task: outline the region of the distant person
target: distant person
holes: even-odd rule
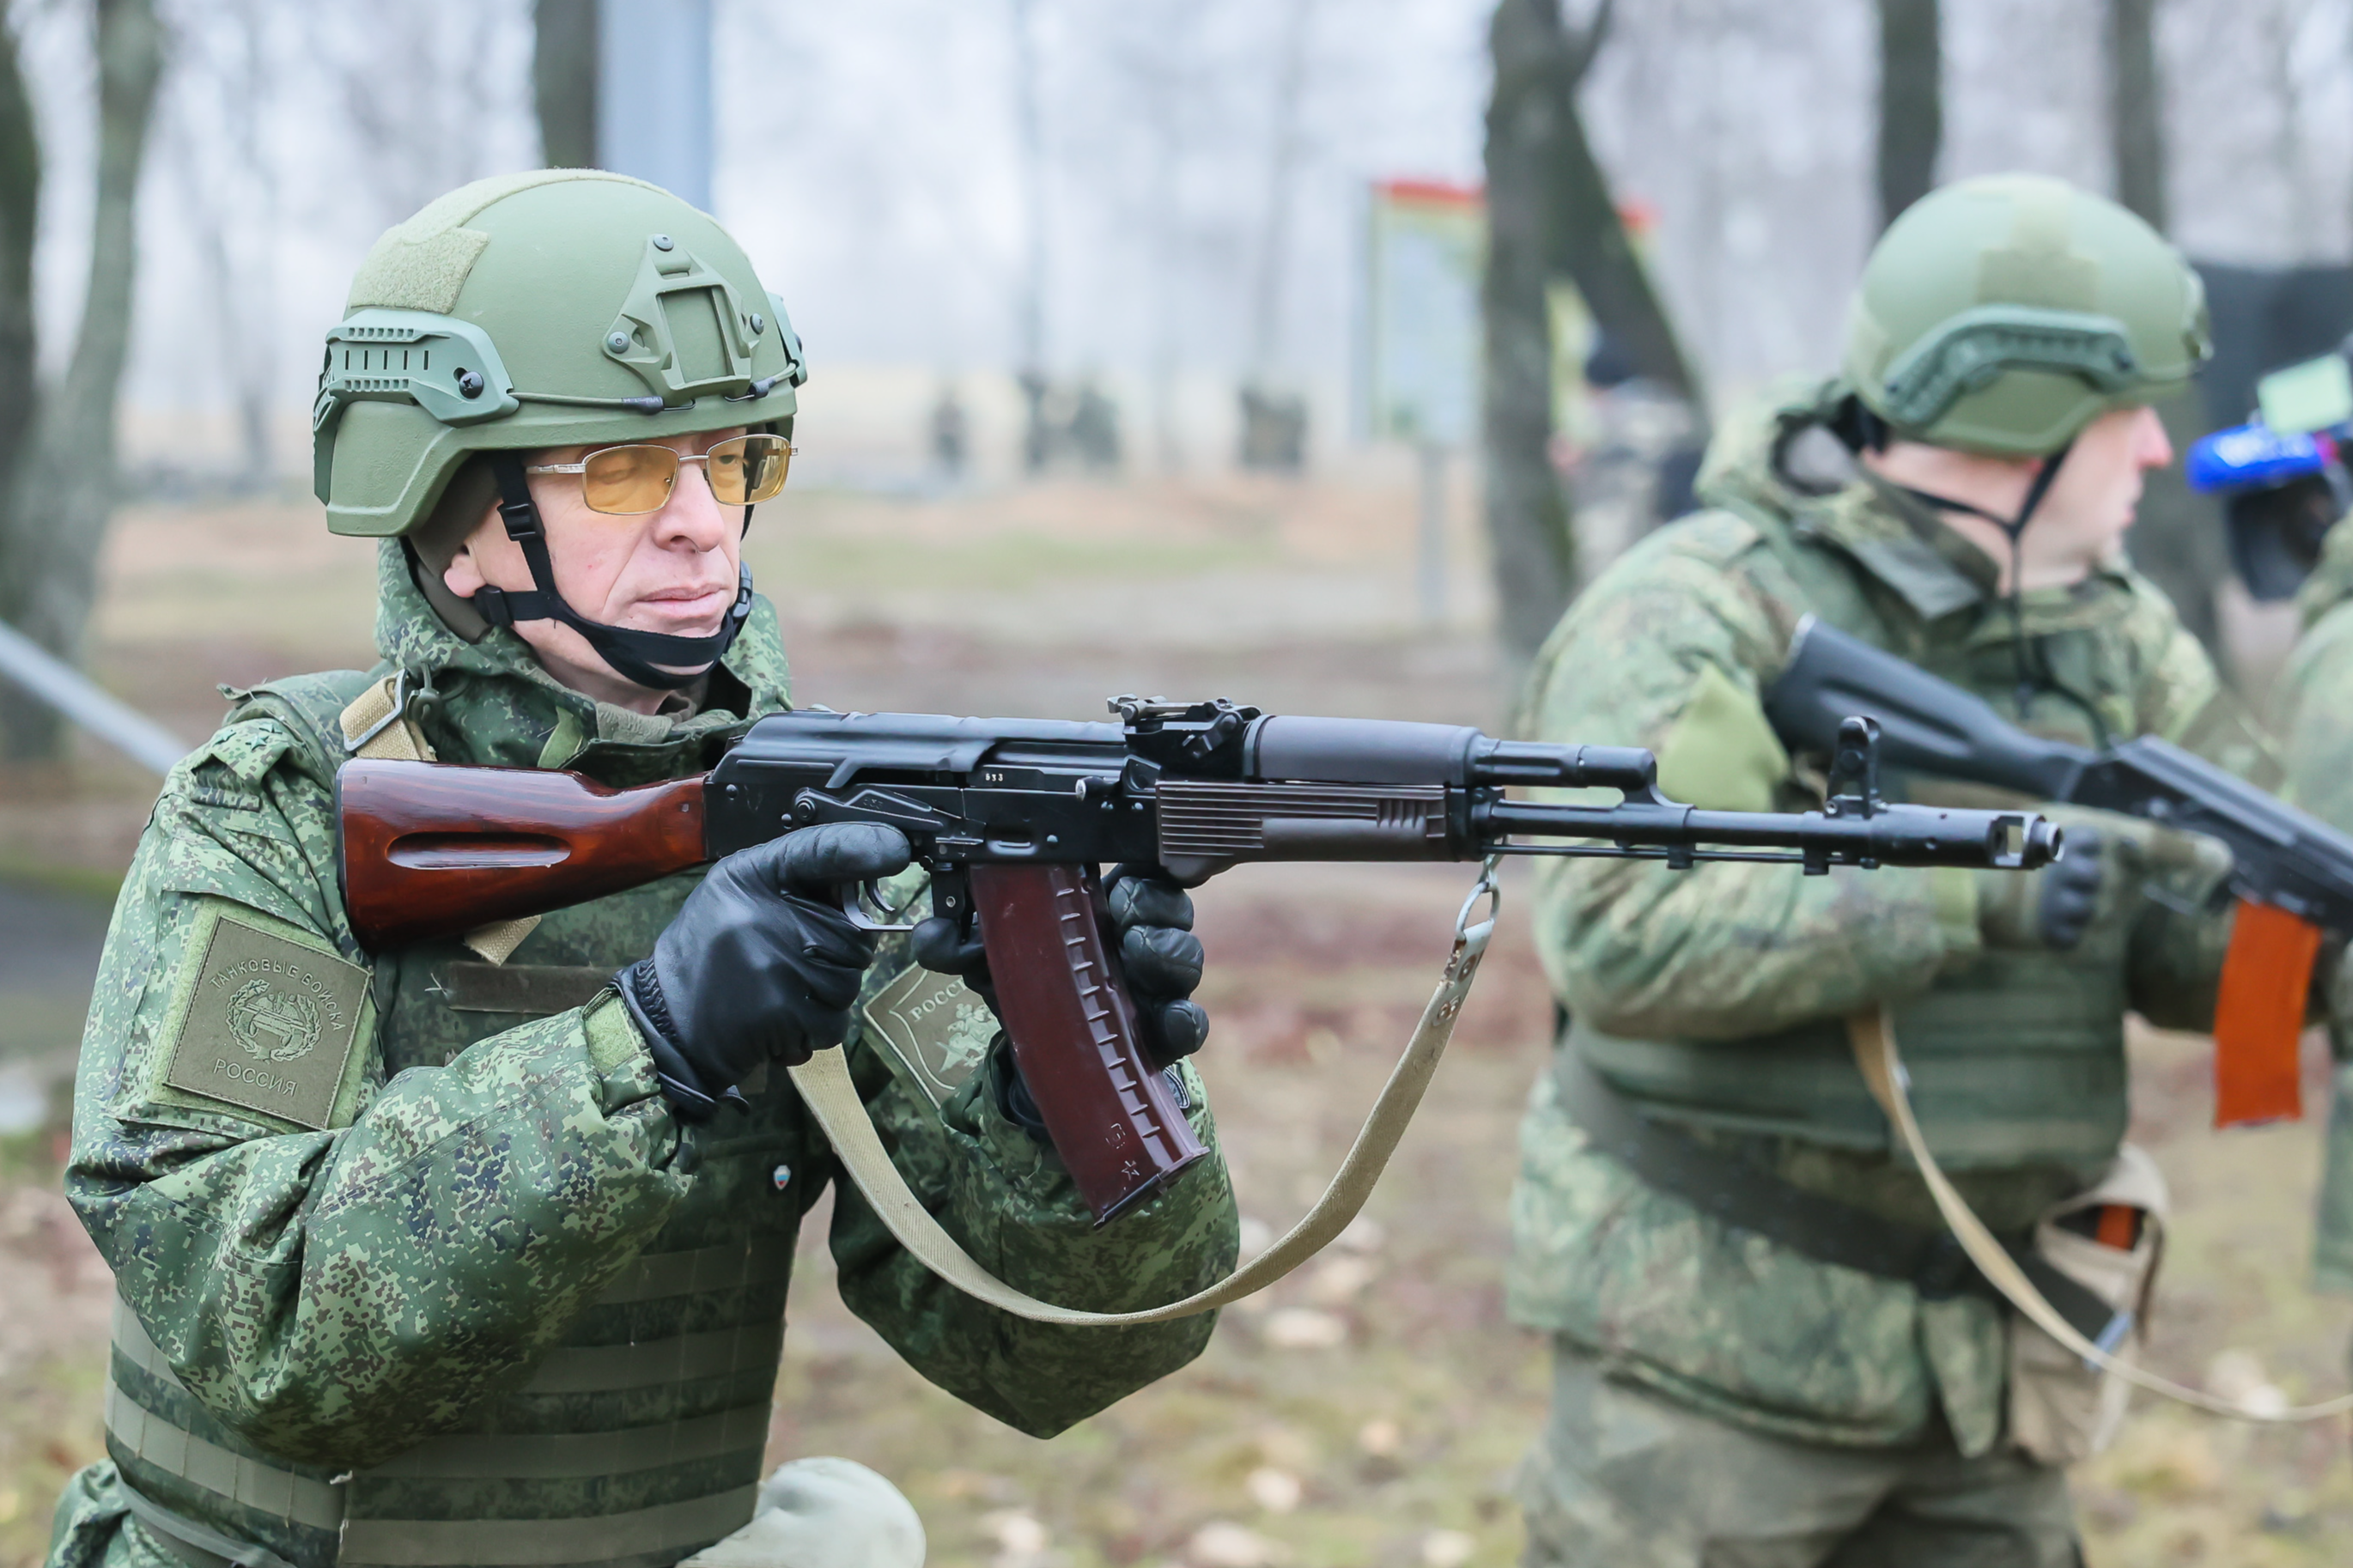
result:
[[[1307,400],[1298,394],[1274,391],[1254,383],[1245,384],[1238,395],[1241,426],[1239,457],[1240,466],[1248,470],[1296,475],[1304,468],[1308,418]]]
[[[953,383],[944,384],[930,416],[930,443],[934,468],[951,479],[962,477],[968,458],[969,429],[967,413]]]
[[[1117,405],[1092,375],[1082,380],[1072,398],[1067,426],[1068,444],[1088,471],[1100,474],[1114,471],[1122,465],[1123,452]]]
[[[2353,833],[2353,530],[2340,520],[2321,536],[2319,557],[2296,596],[2302,632],[2281,679],[2281,721],[2287,773],[2286,792],[2296,804],[2342,831]],[[2337,1020],[2331,1025],[2335,1060],[2328,1138],[2319,1205],[2313,1274],[2315,1289],[2330,1295],[2353,1296],[2353,1026],[2344,1019],[2353,997],[2340,994],[2334,999]]]
[[[360,268],[322,374],[316,473],[331,531],[381,540],[376,668],[296,677],[237,694],[226,726],[171,773],[121,890],[82,1048],[66,1194],[117,1277],[105,1458],[75,1475],[57,1508],[50,1568],[327,1568],[553,1564],[664,1568],[718,1542],[725,1568],[913,1568],[922,1531],[881,1478],[839,1459],[787,1467],[761,1486],[797,1233],[830,1183],[832,1253],[843,1300],[923,1376],[1022,1433],[1049,1436],[1196,1356],[1213,1319],[1112,1331],[1035,1325],[962,1295],[901,1249],[838,1166],[783,1068],[839,1047],[907,1180],[950,1232],[1022,1289],[1104,1310],[1161,1304],[1222,1278],[1238,1251],[1234,1201],[1219,1164],[1098,1230],[1060,1163],[1008,1108],[1029,1102],[1001,1032],[942,1107],[852,1027],[875,942],[841,912],[841,887],[907,867],[905,838],[872,825],[819,825],[633,890],[451,940],[368,952],[353,937],[337,882],[333,779],[349,755],[579,771],[611,786],[691,775],[788,697],[777,618],[739,558],[752,509],[782,492],[803,364],[798,339],[732,237],[669,192],[598,171],[562,169],[484,180],[447,195],[381,237]],[[1173,883],[1113,875],[1146,1043],[1210,1139],[1200,1081],[1179,1059],[1203,1040],[1189,907]]]
[[[1806,877],[1796,865],[1725,866],[1704,880],[1638,861],[1547,860],[1537,875],[1536,936],[1565,1022],[1525,1121],[1508,1302],[1514,1320],[1556,1336],[1552,1417],[1522,1471],[1530,1565],[2072,1568],[2082,1561],[2063,1469],[2112,1431],[2105,1381],[2016,1319],[1956,1247],[1851,1058],[1845,1019],[1890,1005],[1927,1141],[1989,1226],[2012,1241],[2117,1171],[2127,1117],[2125,1018],[2208,1027],[2231,918],[2209,900],[2229,869],[2217,847],[2100,814],[2039,805],[2066,822],[2065,859],[2027,878],[1946,869]],[[2036,731],[2086,746],[2158,734],[2246,772],[2264,755],[2198,644],[2120,552],[2145,474],[2173,456],[2149,400],[2181,388],[2210,349],[2198,277],[2140,218],[2055,180],[2013,174],[1947,185],[1899,216],[1870,255],[1851,309],[1842,375],[1784,390],[1717,434],[1699,486],[1704,510],[1643,538],[1583,594],[1546,644],[1529,687],[1530,728],[1539,738],[1653,748],[1664,793],[1704,808],[1819,809],[1824,759],[1785,751],[1760,703],[1810,615],[1978,693]],[[2117,1268],[2146,1271],[2156,1246],[2144,1210],[2119,1203]],[[1807,442],[1833,448],[1827,477],[1794,458]],[[1914,798],[1958,804],[1921,779]]]
[[[1022,371],[1017,380],[1024,397],[1026,413],[1022,446],[1022,458],[1025,471],[1033,477],[1043,473],[1052,459],[1059,437],[1050,405],[1054,398],[1053,384],[1043,373],[1034,368]]]

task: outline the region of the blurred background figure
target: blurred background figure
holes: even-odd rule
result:
[[[1118,407],[1092,374],[1082,378],[1069,395],[1069,411],[1063,431],[1067,444],[1083,469],[1092,474],[1109,474],[1120,468],[1122,454]]]
[[[969,416],[954,382],[944,382],[930,416],[929,440],[934,466],[942,476],[952,480],[963,476],[968,460]]]
[[[1308,420],[1307,403],[1303,395],[1272,391],[1252,384],[1244,386],[1240,395],[1241,433],[1239,449],[1240,465],[1246,469],[1296,474],[1304,467]]]

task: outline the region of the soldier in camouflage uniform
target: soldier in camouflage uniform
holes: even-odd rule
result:
[[[842,918],[835,884],[903,867],[907,846],[889,830],[811,829],[685,876],[467,938],[371,952],[355,942],[336,886],[332,776],[345,754],[397,745],[444,763],[577,770],[617,786],[693,773],[788,694],[776,613],[736,566],[750,505],[780,485],[802,369],[798,339],[733,242],[706,216],[654,186],[589,170],[485,180],[439,199],[378,241],[330,339],[317,416],[317,487],[336,532],[380,537],[378,669],[289,679],[238,694],[225,727],[172,773],[131,868],[112,925],[81,1056],[68,1194],[119,1281],[106,1398],[107,1458],[73,1479],[58,1508],[51,1568],[491,1564],[670,1565],[748,1525],[758,1488],[797,1230],[835,1172],[831,1153],[780,1070],[841,1039],[874,941]],[[1136,1309],[1191,1293],[1231,1268],[1238,1219],[1218,1161],[1100,1232],[1053,1152],[1008,1116],[1018,1085],[1002,1051],[935,1098],[855,1036],[851,1070],[908,1182],[975,1258],[1029,1292],[1101,1310]],[[844,1299],[927,1378],[1025,1434],[1050,1436],[1198,1354],[1212,1319],[1110,1331],[1040,1327],[975,1302],[925,1272],[843,1184],[829,1233]],[[1137,944],[1198,969],[1179,895],[1146,879],[1130,908],[1129,979],[1149,994]],[[1200,1043],[1182,973],[1147,1007],[1164,1058]],[[1176,1065],[1197,1129],[1214,1137],[1197,1076]]]
[[[2297,595],[2303,631],[2282,680],[2281,723],[2289,799],[2342,831],[2353,832],[2353,531],[2340,522],[2327,533],[2320,559]],[[2338,972],[2331,1034],[2337,1063],[2325,1172],[2321,1190],[2313,1276],[2316,1289],[2333,1295],[2353,1295],[2353,1028],[2347,1025],[2346,973]]]
[[[1539,875],[1537,942],[1565,1016],[1554,1069],[1535,1087],[1513,1206],[1512,1316],[1556,1336],[1554,1412],[1522,1475],[1531,1564],[2068,1564],[2078,1552],[2062,1469],[2021,1451],[2006,1419],[2007,1311],[1949,1247],[1924,1182],[1890,1155],[1890,1131],[1850,1058],[1843,1018],[1890,1003],[1928,1142],[1996,1233],[2013,1237],[2110,1166],[2126,1123],[2124,1014],[2199,1027],[2211,1016],[2228,920],[2197,911],[2228,866],[2210,845],[2069,813],[2067,858],[2031,878],[1936,868],[1806,878],[1796,866],[1720,866],[1697,878],[1641,861],[1550,860]],[[2145,469],[2171,458],[2148,399],[2183,383],[2208,349],[2198,279],[2156,233],[2119,208],[2051,180],[2010,175],[1947,186],[1896,220],[1858,286],[1841,378],[1790,388],[1717,440],[1701,481],[1705,510],[1648,538],[1610,567],[1566,616],[1537,661],[1529,724],[1542,737],[1654,748],[1665,793],[1706,807],[1797,810],[1820,804],[1822,760],[1787,752],[1761,707],[1803,617],[1813,615],[1986,697],[2037,731],[2084,744],[2158,733],[2243,770],[2261,760],[2199,646],[2119,550]],[[1740,1228],[1706,1211],[1730,1188],[1766,1220]],[[1991,804],[1918,779],[1913,797],[1942,804]]]

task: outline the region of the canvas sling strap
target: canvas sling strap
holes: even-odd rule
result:
[[[1968,1206],[1941,1170],[1928,1148],[1909,1103],[1909,1083],[1885,1010],[1868,1010],[1851,1015],[1846,1023],[1854,1058],[1872,1093],[1919,1168],[1943,1218],[1973,1263],[2015,1310],[2089,1365],[2111,1373],[2141,1388],[2211,1414],[2268,1425],[2294,1425],[2328,1419],[2353,1410],[2353,1393],[2316,1404],[2274,1412],[2258,1412],[2145,1371],[2093,1343],[2059,1312]]]
[[[343,710],[338,721],[349,754],[366,760],[437,761],[431,746],[407,711],[407,673],[403,669],[370,685]],[[536,915],[487,924],[469,931],[459,940],[491,965],[503,964],[539,922]]]
[[[1172,1321],[1217,1309],[1273,1284],[1336,1237],[1359,1213],[1418,1107],[1452,1033],[1493,930],[1499,901],[1492,859],[1457,916],[1453,947],[1435,992],[1361,1130],[1323,1196],[1282,1238],[1214,1286],[1166,1306],[1117,1314],[1080,1310],[1044,1302],[1000,1281],[964,1251],[910,1190],[886,1152],[851,1080],[841,1050],[820,1051],[789,1074],[852,1181],[900,1244],[940,1278],[967,1294],[1023,1319],[1057,1325],[1117,1326]],[[1483,918],[1472,919],[1483,900]]]

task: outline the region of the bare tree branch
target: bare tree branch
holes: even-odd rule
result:
[[[164,59],[164,34],[152,0],[96,0],[96,45],[99,70],[98,173],[88,285],[74,351],[58,387],[43,400],[34,427],[31,449],[11,477],[6,518],[13,575],[9,598],[18,629],[46,647],[78,662],[96,591],[97,563],[116,499],[116,404],[130,341],[136,256],[136,199]],[[0,697],[0,751],[18,760],[55,756],[64,742],[59,717],[11,689]]]
[[[1594,15],[1585,26],[1570,35],[1562,68],[1567,89],[1573,91],[1581,84],[1608,37],[1613,18],[1615,0],[1600,0]]]

